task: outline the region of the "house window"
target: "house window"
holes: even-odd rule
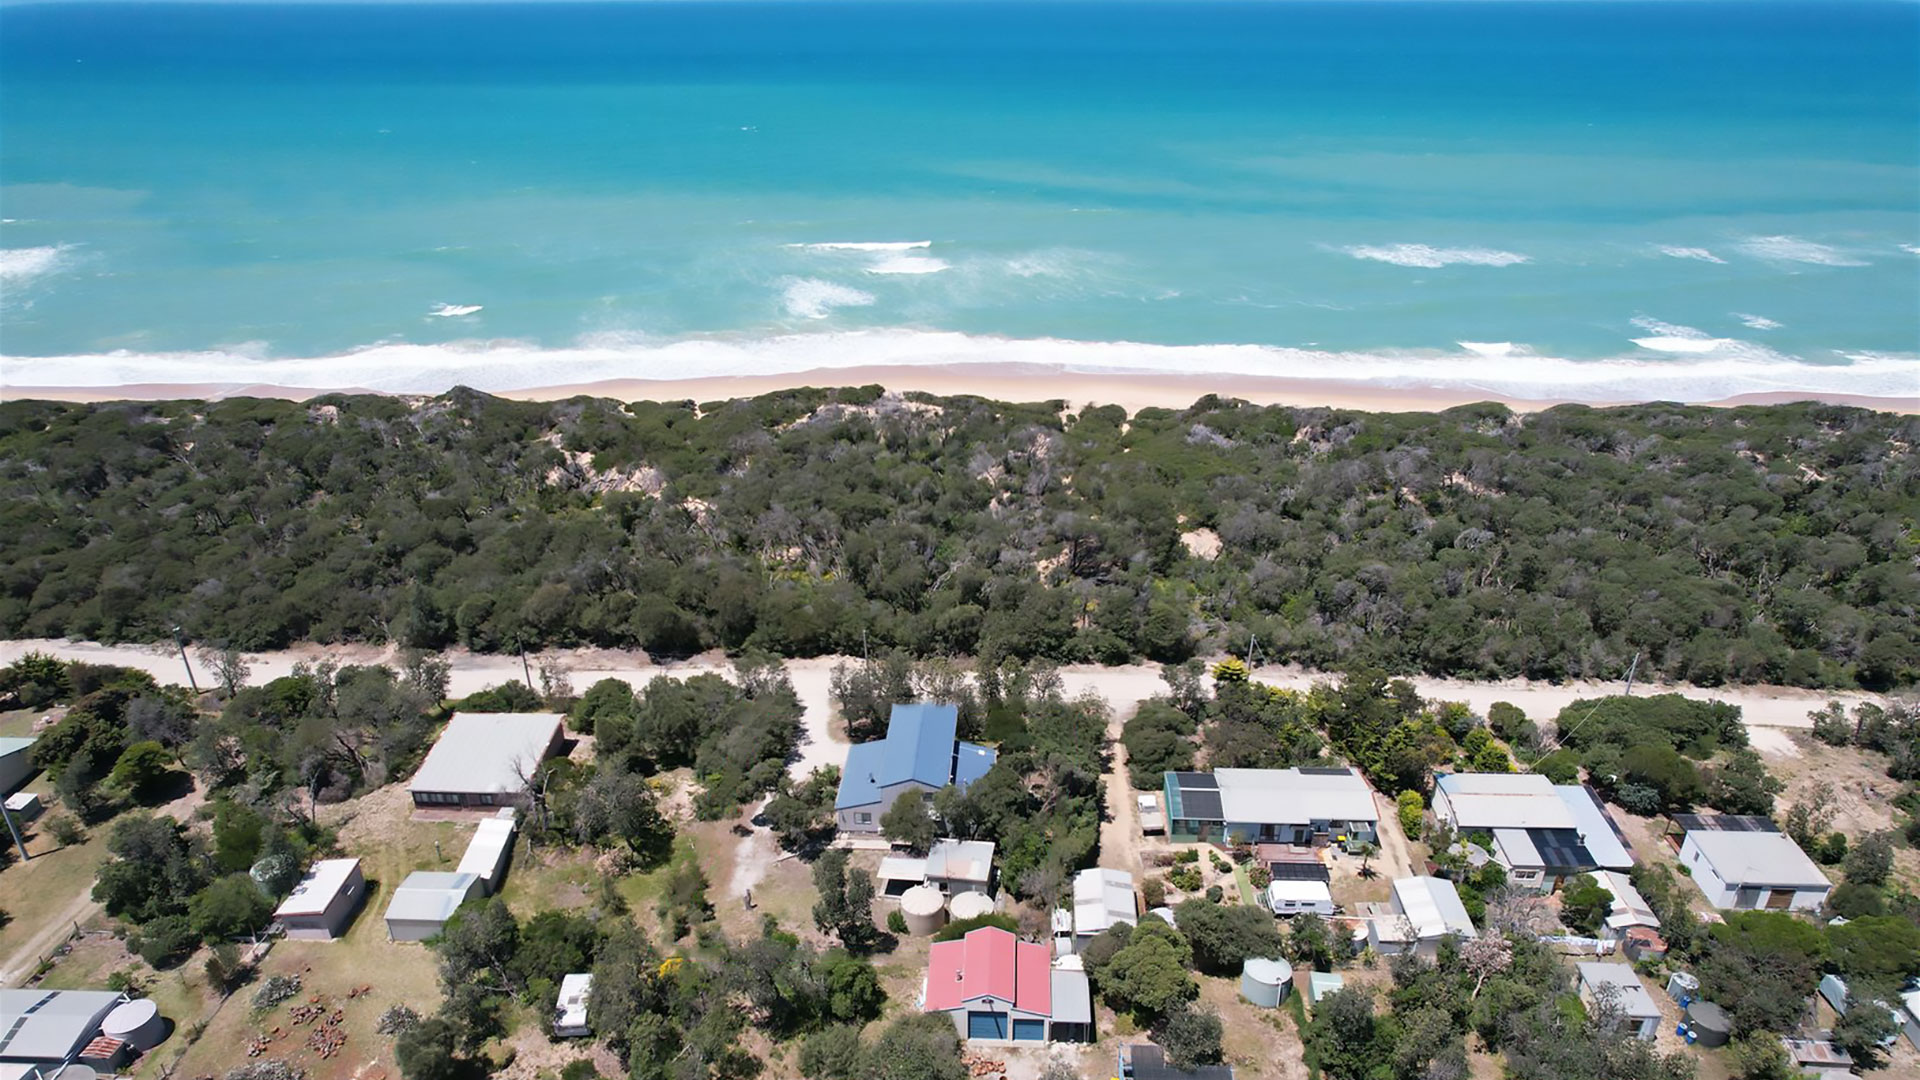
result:
[[[856,824],[871,824],[873,819],[871,813],[865,812],[860,812],[855,815]]]

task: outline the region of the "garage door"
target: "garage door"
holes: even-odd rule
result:
[[[1013,1022],[1013,1038],[1017,1041],[1045,1041],[1045,1022],[1040,1020],[1018,1019]]]
[[[968,1012],[968,1037],[975,1039],[1007,1039],[1009,1034],[1008,1024],[1009,1018],[1006,1014],[987,1012]]]

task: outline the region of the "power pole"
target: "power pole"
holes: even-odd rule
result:
[[[31,860],[32,856],[28,850],[21,835],[18,830],[11,812],[4,806],[4,801],[0,801],[0,817],[3,817],[17,849],[20,853],[23,861]]]
[[[186,671],[190,686],[196,696],[200,693],[184,646],[184,640],[180,627],[176,625],[173,629],[176,645]]]
[[[1629,672],[1627,676],[1624,696],[1631,696],[1634,681],[1637,670],[1637,664],[1641,654],[1637,651],[1630,664]]]

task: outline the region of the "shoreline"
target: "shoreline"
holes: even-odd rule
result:
[[[942,396],[973,396],[1008,402],[1064,401],[1070,409],[1090,405],[1119,405],[1131,414],[1150,407],[1184,409],[1207,394],[1265,405],[1338,408],[1378,412],[1435,412],[1462,405],[1493,401],[1525,414],[1571,403],[1601,408],[1669,400],[1657,397],[1610,399],[1587,396],[1528,398],[1449,386],[1393,386],[1349,380],[1254,375],[1075,371],[1061,366],[1015,363],[963,363],[946,365],[895,365],[832,367],[758,375],[708,376],[673,379],[621,378],[486,392],[505,399],[546,402],[587,395],[624,401],[729,400],[806,387],[844,387],[877,384],[895,392],[921,392]],[[354,387],[296,387],[270,383],[134,383],[111,386],[15,386],[0,382],[0,401],[48,400],[75,403],[266,398],[300,401],[331,394],[385,394],[396,397],[430,396]],[[1907,415],[1920,414],[1920,391],[1911,397],[1807,391],[1773,391],[1741,394],[1692,404],[1721,408],[1813,401]]]

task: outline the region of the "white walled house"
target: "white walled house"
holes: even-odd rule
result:
[[[365,898],[365,883],[359,859],[343,858],[315,862],[274,913],[274,917],[285,929],[289,939],[332,940],[341,936]]]
[[[1792,839],[1779,832],[1688,831],[1678,857],[1708,900],[1717,908],[1742,910],[1763,909],[1805,911],[1820,908],[1831,889],[1830,881]]]

